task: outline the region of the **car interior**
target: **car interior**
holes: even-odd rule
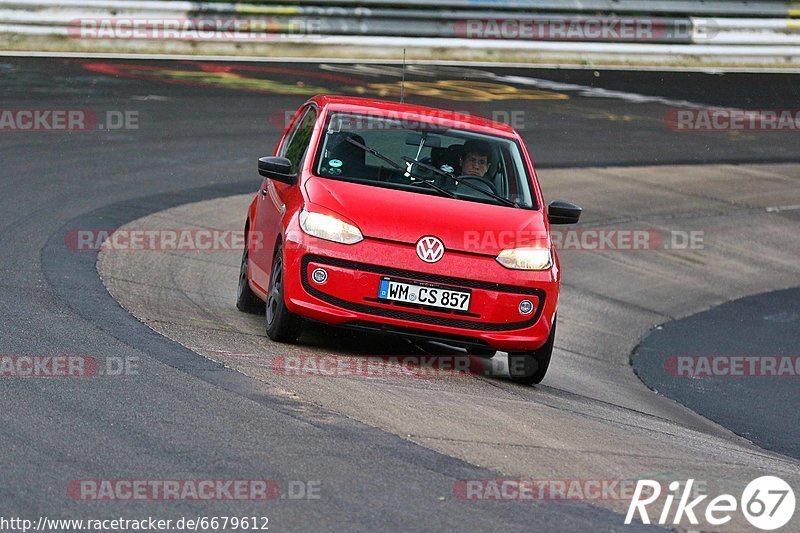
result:
[[[412,157],[427,165],[457,177],[462,176],[461,160],[466,139],[460,139],[450,135],[432,135],[424,133],[408,133],[403,146],[398,148],[396,131],[391,137],[391,143],[387,146],[385,133],[372,131],[359,132],[345,131],[328,131],[324,139],[318,168],[319,176],[336,178],[346,177],[377,182],[405,185],[419,185],[420,180],[428,181],[460,196],[477,198],[482,196],[480,192],[462,183],[458,183],[420,165],[403,162],[403,156]],[[489,168],[484,176],[472,177],[462,181],[507,198],[514,188],[514,176],[508,176],[507,167],[503,162],[503,154],[500,147],[490,143],[492,152],[489,158]],[[394,168],[379,158],[350,142],[348,138],[379,151],[397,163],[402,168]]]

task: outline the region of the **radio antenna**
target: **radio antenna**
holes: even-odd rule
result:
[[[404,102],[404,84],[405,76],[406,54],[406,48],[403,48],[403,58],[401,80],[401,88],[400,103],[403,104]]]

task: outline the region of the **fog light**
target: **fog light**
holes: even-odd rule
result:
[[[530,314],[533,310],[534,307],[532,302],[529,300],[522,300],[519,304],[518,309],[521,314],[526,315]]]
[[[316,268],[312,273],[312,277],[313,281],[319,284],[323,284],[327,281],[328,275],[325,269],[320,268]]]

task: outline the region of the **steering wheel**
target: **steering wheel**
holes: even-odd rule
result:
[[[473,175],[463,175],[456,178],[460,181],[468,182],[473,181],[477,182],[477,185],[482,186],[488,187],[493,194],[498,195],[498,192],[496,188],[493,183],[482,177]]]

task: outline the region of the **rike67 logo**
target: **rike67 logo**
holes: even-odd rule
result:
[[[796,502],[794,493],[790,485],[780,478],[773,476],[764,476],[751,481],[744,490],[739,501],[731,494],[722,494],[708,501],[702,516],[707,524],[713,526],[722,526],[732,521],[732,514],[740,510],[750,524],[758,529],[768,531],[775,530],[787,524],[794,514]],[[677,495],[682,485],[679,481],[672,481],[668,487],[671,492],[665,497],[664,505],[656,523],[663,525],[681,525],[684,518],[692,525],[698,525],[701,505],[708,496],[704,494],[690,500],[695,479],[689,479],[683,486],[682,493]],[[646,507],[661,498],[661,484],[655,480],[638,480],[625,520],[625,524],[630,524],[637,513],[644,524],[650,524],[651,520]],[[678,501],[674,514],[670,517],[676,496]]]

